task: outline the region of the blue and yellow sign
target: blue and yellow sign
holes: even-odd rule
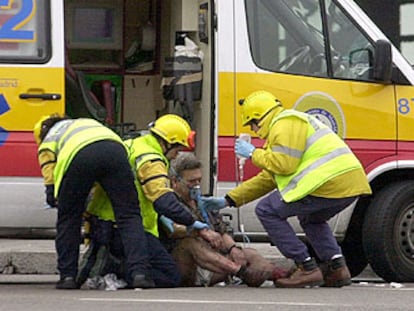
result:
[[[0,94],[0,115],[2,115],[6,113],[10,110],[10,108],[3,94]],[[0,146],[2,146],[7,139],[8,135],[8,134],[7,130],[6,130],[0,126]]]

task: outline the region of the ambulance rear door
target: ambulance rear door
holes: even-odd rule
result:
[[[42,210],[45,203],[44,188],[37,159],[37,148],[32,132],[34,124],[38,121],[41,116],[56,113],[64,114],[64,55],[63,0],[0,0],[0,203],[0,228],[4,228],[22,230],[22,228],[53,228],[56,220],[56,214],[54,209],[47,212]]]
[[[29,176],[40,175],[36,159],[36,148],[32,133],[33,126],[40,116],[64,112],[64,65],[63,8],[63,0],[0,0],[0,159],[0,176]]]

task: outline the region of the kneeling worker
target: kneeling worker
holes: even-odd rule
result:
[[[194,147],[194,133],[187,122],[177,115],[167,114],[154,121],[149,127],[150,133],[124,142],[129,150],[129,161],[134,170],[136,177],[136,185],[141,208],[141,213],[148,243],[148,247],[152,274],[156,287],[174,287],[179,285],[181,281],[181,276],[173,259],[158,239],[159,235],[158,222],[159,215],[165,215],[178,223],[185,225],[189,231],[194,231],[217,246],[217,239],[209,235],[206,229],[208,225],[196,220],[177,198],[170,186],[168,173],[170,162],[182,150]],[[94,196],[88,208],[90,213],[104,220],[114,220],[110,204],[104,193],[99,196]],[[118,250],[118,254],[123,252]]]

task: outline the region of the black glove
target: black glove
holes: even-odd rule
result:
[[[54,185],[47,185],[46,188],[45,192],[46,194],[46,201],[49,206],[52,207],[56,208],[57,206],[57,200],[54,196]]]

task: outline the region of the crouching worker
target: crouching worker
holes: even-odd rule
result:
[[[312,115],[284,108],[274,95],[266,91],[256,91],[240,102],[243,126],[249,126],[261,138],[266,140],[263,148],[257,148],[251,144],[240,139],[236,139],[235,154],[251,160],[253,164],[261,170],[258,174],[227,193],[226,197],[216,198],[206,198],[202,204],[206,209],[216,210],[229,206],[240,207],[267,194],[257,205],[256,214],[274,244],[284,256],[295,261],[297,269],[287,278],[278,279],[274,284],[278,287],[309,287],[316,286],[341,287],[351,284],[351,275],[341,250],[327,221],[344,210],[362,196],[371,194],[371,188],[361,163],[342,139],[328,127]],[[287,218],[297,216],[308,241],[326,268],[322,272],[307,246],[298,238]]]
[[[227,233],[229,231],[221,216],[218,212],[208,212],[200,209],[197,205],[197,201],[201,195],[200,190],[200,185],[202,177],[201,162],[191,153],[181,153],[172,163],[170,174],[173,189],[179,197],[182,203],[186,205],[197,219],[209,224],[211,231],[221,239],[220,247],[215,247],[199,237],[186,235],[186,230],[165,217],[161,217],[165,230],[160,231],[164,243],[176,261],[183,277],[181,286],[212,286],[218,283],[231,281],[232,277],[236,276],[249,286],[258,287],[266,280],[274,280],[280,277],[285,277],[288,273],[268,261],[253,248],[242,248],[236,244],[231,235]]]
[[[41,118],[34,127],[34,136],[38,146],[38,157],[46,187],[47,202],[51,207],[58,207],[56,244],[58,267],[60,278],[56,285],[56,289],[78,289],[81,285],[76,279],[78,271],[79,245],[81,238],[81,223],[86,201],[89,193],[95,182],[99,182],[108,195],[114,209],[114,217],[117,221],[119,234],[123,244],[127,263],[126,279],[130,287],[141,288],[153,287],[154,283],[151,275],[148,255],[147,242],[144,232],[137,193],[134,183],[134,179],[127,156],[127,151],[121,139],[115,133],[98,122],[91,119],[69,119],[55,115]]]
[[[216,246],[218,241],[207,233],[207,224],[195,220],[193,216],[177,198],[170,186],[168,172],[171,159],[175,158],[180,150],[193,148],[194,133],[186,121],[177,115],[168,114],[159,118],[149,126],[149,134],[125,141],[125,145],[129,148],[129,161],[135,172],[138,195],[141,206],[141,213],[147,238],[152,277],[156,287],[172,287],[179,286],[181,282],[181,275],[172,257],[166,250],[159,240],[158,223],[158,215],[165,215],[186,227],[188,231],[201,236]],[[114,217],[110,203],[106,197],[105,192],[100,191],[94,195],[88,210],[101,220],[114,222]],[[116,233],[115,238],[111,236],[107,239],[103,239],[112,255],[122,260],[125,258],[121,243],[116,243]],[[88,271],[81,271],[83,279],[88,275]],[[83,266],[87,268],[95,264],[89,262]],[[100,246],[102,241],[97,242]]]

